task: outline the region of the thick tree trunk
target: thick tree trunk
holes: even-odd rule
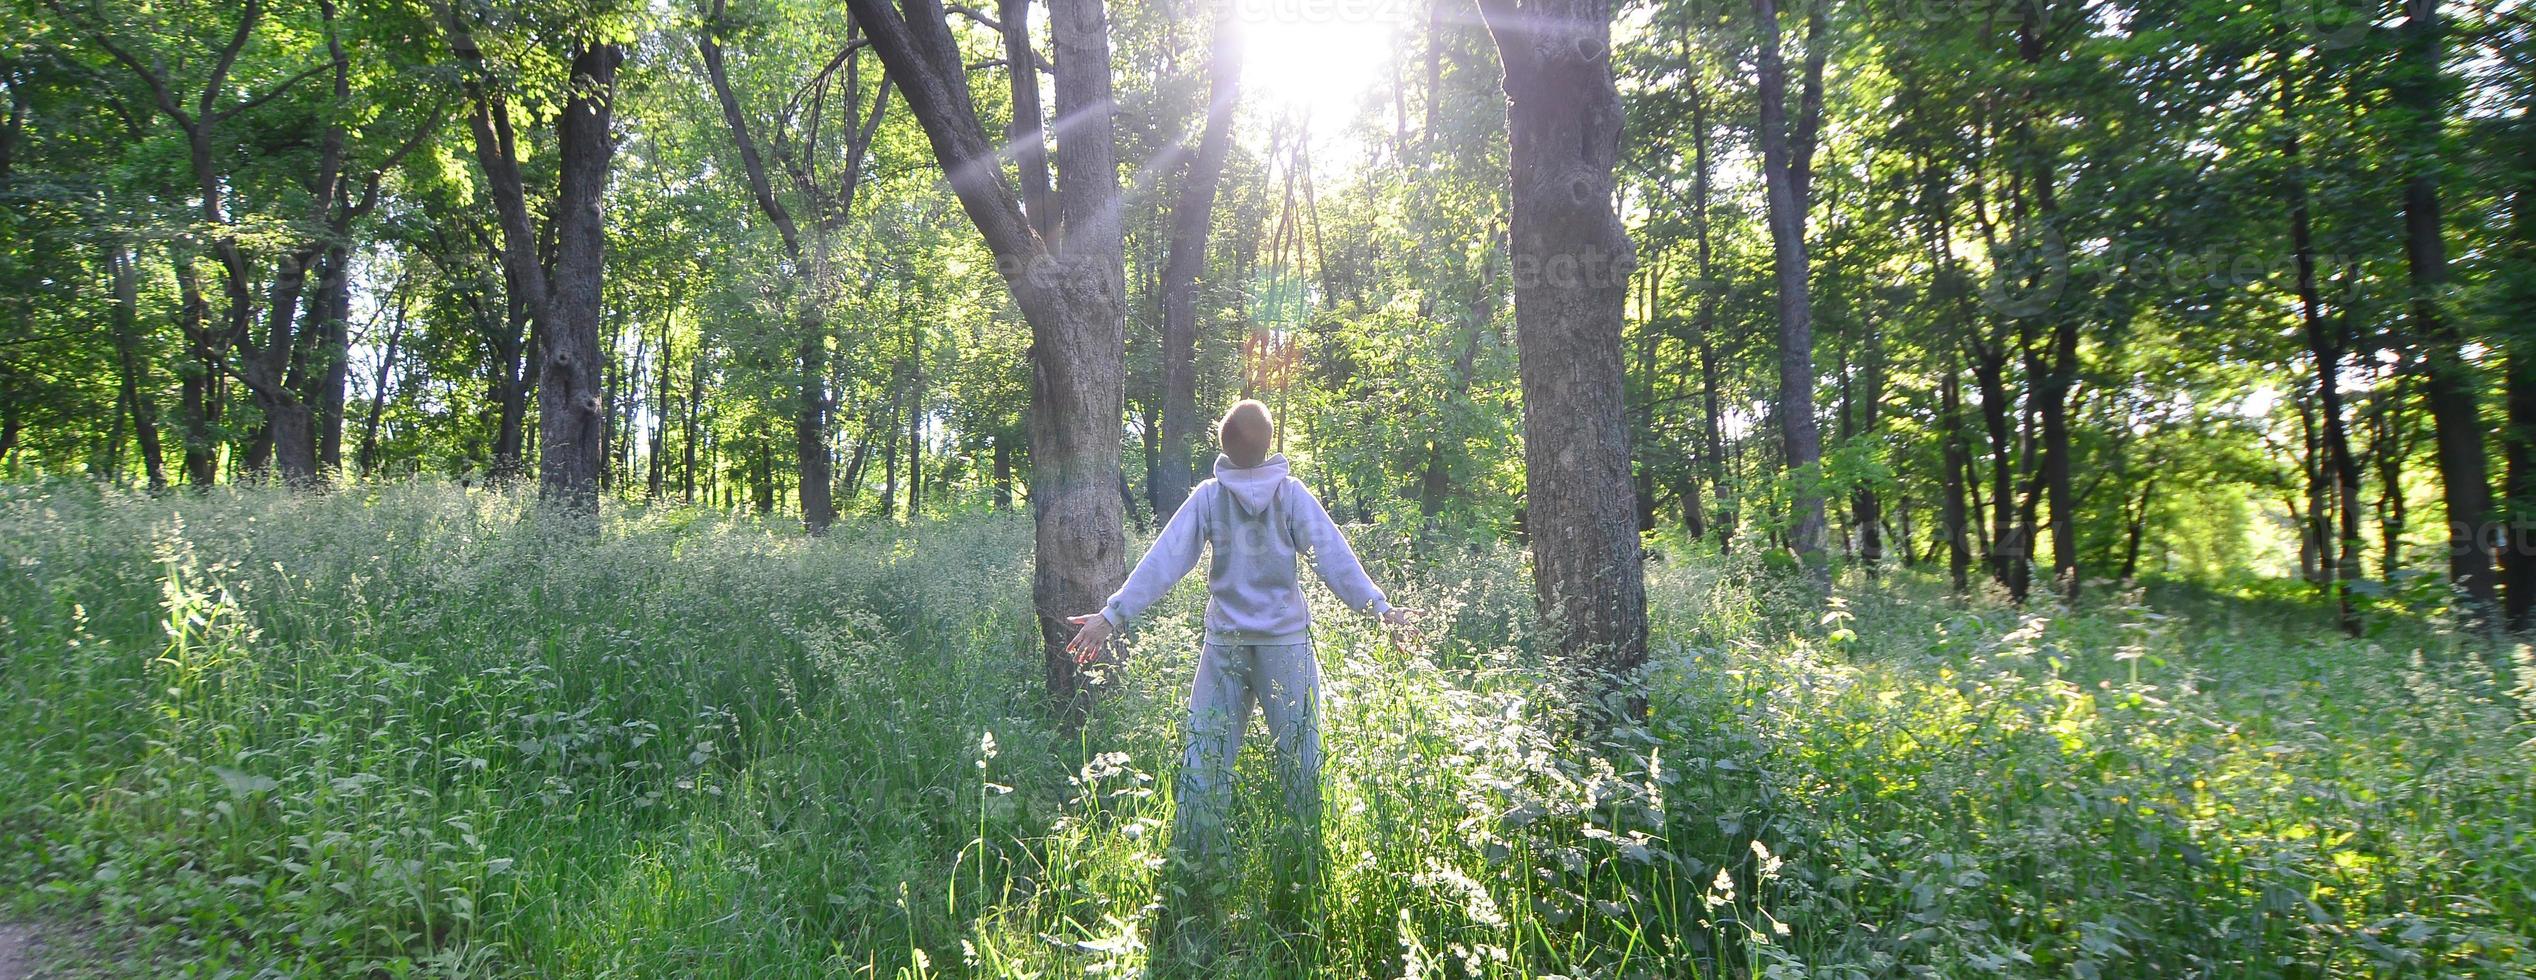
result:
[[[1636,257],[1613,208],[1613,177],[1624,122],[1610,64],[1610,7],[1600,0],[1482,0],[1481,10],[1503,61],[1512,167],[1511,249],[1525,426],[1526,532],[1534,560],[1536,600],[1566,654],[1619,672],[1644,662],[1647,632],[1642,558],[1631,483],[1622,350],[1623,298]]]
[[[1055,155],[1063,276],[1055,285],[1065,301],[1054,305],[1044,340],[1034,319],[1031,495],[1037,527],[1034,596],[1038,601],[1051,693],[1064,699],[1071,717],[1086,708],[1078,668],[1062,648],[1075,631],[1069,615],[1096,612],[1125,574],[1124,507],[1103,487],[1118,473],[1121,453],[1119,429],[1124,407],[1124,244],[1111,109],[1113,101],[1106,14],[1101,0],[1053,0],[1049,19],[1055,58],[1056,111],[1061,123]]]
[[[2507,399],[2505,524],[2509,535],[2504,556],[2508,624],[2518,631],[2536,630],[2536,328],[2522,322],[2510,332],[2506,381]],[[2517,310],[2523,321],[2536,306],[2536,170],[2523,170],[2512,206],[2519,267],[2509,287],[2507,308]],[[2536,117],[2522,115],[2519,123],[2523,147],[2521,162],[2536,160]]]
[[[239,374],[246,381],[263,416],[263,430],[249,456],[249,471],[263,473],[267,461],[285,486],[310,487],[317,483],[318,473],[312,408],[291,383],[301,345],[295,327],[300,314],[300,301],[316,248],[286,255],[279,265],[265,317],[267,326],[260,343],[239,342]]]
[[[2009,414],[2010,401],[2006,385],[2006,357],[2004,345],[1994,341],[1976,345],[1973,373],[1981,400],[1981,410],[1991,456],[1989,502],[1991,511],[1987,555],[1994,579],[2010,591],[2012,599],[2020,603],[2024,600],[2022,569],[2029,557],[2024,542],[2018,538],[2014,515],[2013,468],[2014,450]]]
[[[1213,208],[1220,176],[1233,141],[1232,126],[1242,72],[1242,45],[1232,1],[1222,2],[1208,63],[1210,90],[1206,123],[1194,157],[1187,166],[1178,198],[1173,206],[1168,254],[1161,270],[1163,392],[1161,402],[1160,445],[1150,486],[1155,514],[1175,513],[1192,486],[1191,455],[1203,440],[1205,422],[1196,408],[1197,280],[1204,270]]]
[[[599,335],[606,241],[603,208],[607,177],[615,146],[610,127],[616,74],[624,51],[614,43],[579,46],[572,54],[568,96],[557,124],[561,177],[553,222],[556,255],[545,315],[540,318],[539,419],[539,472],[541,497],[566,513],[580,517],[596,517],[604,447],[601,353]]]
[[[315,410],[317,463],[324,472],[333,473],[343,470],[342,452],[350,353],[350,250],[340,243],[329,247],[321,269],[313,312],[318,314],[312,327],[309,399]]]
[[[828,444],[830,400],[826,385],[828,358],[823,315],[815,302],[804,307],[798,325],[796,401],[793,423],[794,451],[799,482],[798,493],[804,527],[813,535],[821,534],[832,524],[836,514],[832,493],[833,479]]]
[[[1796,482],[1789,542],[1817,586],[1827,586],[1829,569],[1825,553],[1826,516],[1819,480],[1821,448],[1813,401],[1812,332],[1807,250],[1804,235],[1806,201],[1797,185],[1797,163],[1790,145],[1785,111],[1786,77],[1779,49],[1778,15],[1775,0],[1753,0],[1760,39],[1757,96],[1768,218],[1773,244],[1773,265],[1777,297],[1780,395],[1777,406],[1787,469]]]

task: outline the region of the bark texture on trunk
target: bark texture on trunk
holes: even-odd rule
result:
[[[1642,559],[1630,465],[1623,356],[1623,302],[1635,254],[1613,207],[1613,174],[1623,122],[1609,58],[1612,10],[1603,0],[1482,0],[1481,11],[1500,52],[1509,104],[1513,204],[1510,240],[1524,409],[1526,481],[1525,530],[1533,556],[1536,600],[1565,653],[1620,672],[1644,661],[1647,629]]]

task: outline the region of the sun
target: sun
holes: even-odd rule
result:
[[[1242,31],[1244,96],[1265,119],[1308,118],[1315,133],[1325,137],[1340,132],[1354,120],[1368,95],[1387,79],[1389,59],[1405,37],[1406,0],[1238,0],[1237,30]]]

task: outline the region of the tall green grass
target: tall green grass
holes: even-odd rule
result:
[[[0,492],[0,897],[12,913],[94,925],[89,968],[140,975],[1081,976],[2155,976],[2532,975],[2536,957],[2536,662],[2390,604],[2368,640],[2343,640],[2304,593],[2165,586],[2067,611],[1954,601],[1913,575],[1843,581],[1828,605],[1739,559],[1674,557],[1650,566],[1657,652],[1641,677],[1650,716],[1618,721],[1596,701],[1604,686],[1543,665],[1519,550],[1358,535],[1396,601],[1430,610],[1427,640],[1395,650],[1334,606],[1317,610],[1327,683],[1327,875],[1302,893],[1276,867],[1267,740],[1243,757],[1242,864],[1217,881],[1187,881],[1168,861],[1181,706],[1195,650],[1199,589],[1184,586],[1137,632],[1090,726],[1064,734],[1048,724],[1027,629],[1028,526],[1014,517],[848,527],[824,539],[694,511],[630,512],[589,533],[548,529],[511,496],[417,484],[315,497],[251,491],[149,499],[65,484]]]

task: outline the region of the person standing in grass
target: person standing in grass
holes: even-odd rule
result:
[[[1311,617],[1298,580],[1297,557],[1308,556],[1320,576],[1346,605],[1395,629],[1409,624],[1409,612],[1393,607],[1367,574],[1319,500],[1294,476],[1282,454],[1271,455],[1273,426],[1265,404],[1245,399],[1229,409],[1217,426],[1220,453],[1211,479],[1194,488],[1125,582],[1099,612],[1070,618],[1079,628],[1068,649],[1080,664],[1095,661],[1110,639],[1195,568],[1202,546],[1212,546],[1203,646],[1188,706],[1188,741],[1178,784],[1177,848],[1194,857],[1213,857],[1221,849],[1224,819],[1232,795],[1229,781],[1253,704],[1259,705],[1274,741],[1285,805],[1312,845],[1317,843],[1321,749],[1318,715],[1319,669],[1310,636]]]

